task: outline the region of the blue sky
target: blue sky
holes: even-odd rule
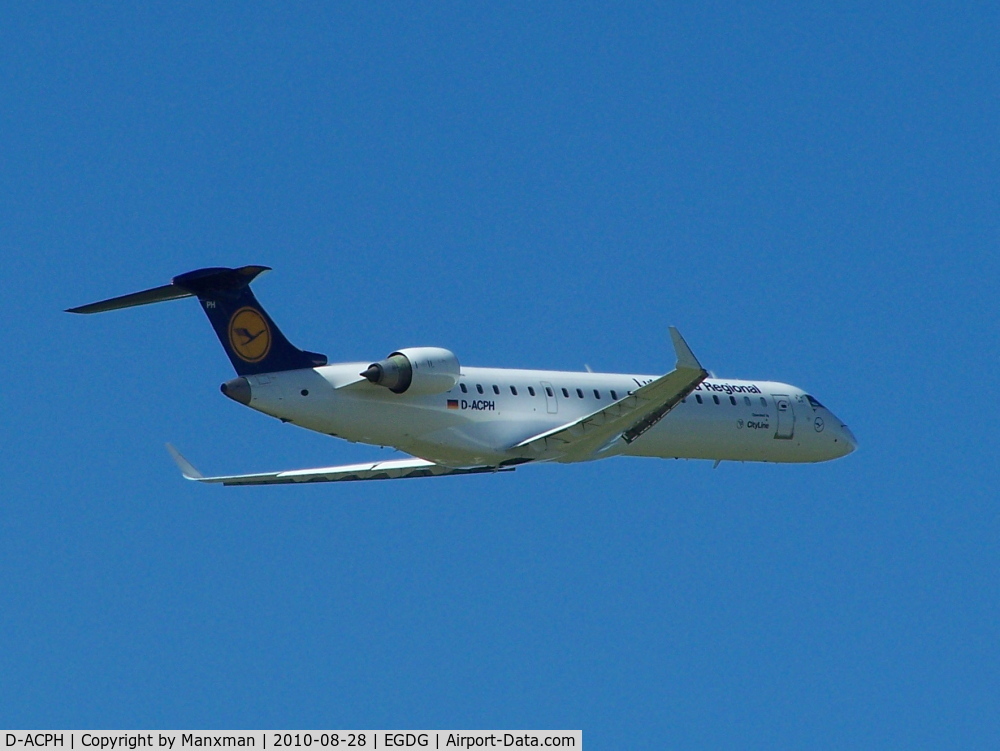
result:
[[[790,4],[630,7],[578,4],[299,5],[177,4],[121,8],[35,4],[5,8],[0,26],[0,277],[7,344],[0,449],[0,727],[583,728],[587,748],[996,747],[1000,742],[1000,567],[996,443],[997,407],[1000,72],[996,5]],[[209,488],[182,481],[162,445],[171,440],[202,470],[221,473],[325,465],[393,455],[302,431],[242,408],[217,392],[232,370],[197,305],[187,301],[83,318],[62,309],[159,284],[197,267],[255,263],[275,267],[254,289],[293,343],[340,360],[374,360],[401,346],[445,345],[466,364],[658,373],[673,365],[667,325],[678,325],[700,359],[721,376],[777,379],[807,388],[851,425],[861,449],[842,461],[806,467],[641,460],[524,469],[502,476],[293,488]]]

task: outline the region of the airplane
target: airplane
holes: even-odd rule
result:
[[[677,361],[673,370],[660,376],[582,372],[463,367],[454,353],[439,347],[402,348],[375,362],[328,363],[327,356],[294,347],[256,299],[249,285],[270,267],[253,265],[236,268],[208,267],[174,277],[170,284],[66,310],[72,313],[89,314],[196,296],[238,374],[221,385],[221,392],[234,401],[285,422],[348,441],[396,448],[411,458],[350,465],[224,476],[203,476],[170,443],[166,446],[187,480],[236,486],[392,479],[503,472],[528,463],[571,463],[619,456],[709,460],[796,463],[824,462],[850,454],[858,444],[847,426],[815,398],[798,387],[779,382],[714,378],[704,369],[676,328],[668,327]]]

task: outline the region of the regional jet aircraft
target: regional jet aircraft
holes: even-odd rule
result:
[[[250,283],[269,267],[204,268],[175,277],[170,284],[68,310],[74,313],[94,313],[188,297],[197,297],[238,374],[221,386],[222,393],[236,402],[301,427],[354,442],[394,447],[412,458],[360,464],[241,475],[205,477],[168,444],[185,478],[199,482],[246,485],[388,479],[512,471],[516,465],[541,462],[571,463],[620,456],[701,459],[720,461],[817,462],[843,457],[856,449],[855,439],[848,427],[816,399],[793,385],[767,381],[710,378],[675,327],[669,329],[676,356],[675,369],[662,376],[462,367],[453,352],[437,347],[405,347],[376,362],[329,363],[324,355],[298,349],[289,342],[251,292]]]

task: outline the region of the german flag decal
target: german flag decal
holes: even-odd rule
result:
[[[449,399],[447,402],[447,408],[451,410],[452,409],[459,409],[459,404],[458,400]]]

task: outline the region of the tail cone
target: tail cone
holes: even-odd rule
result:
[[[239,377],[221,384],[220,389],[223,394],[237,402],[245,405],[249,405],[251,400],[251,388],[248,380],[244,377]]]

